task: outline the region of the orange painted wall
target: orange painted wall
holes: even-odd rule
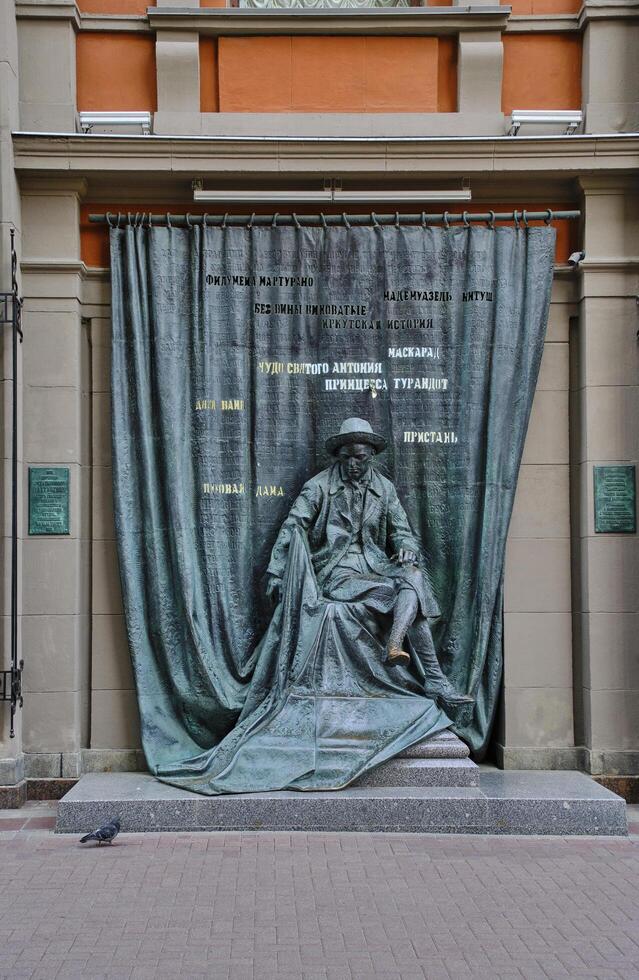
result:
[[[82,32],[77,35],[77,110],[142,110],[155,111],[157,104],[155,53],[155,36],[142,34]]]
[[[504,63],[502,97],[502,111],[509,114],[513,109],[572,109],[581,107],[581,69],[582,57],[581,38],[560,34],[505,34],[503,38],[504,50]]]
[[[457,108],[457,77],[458,43],[457,37],[442,37],[438,39],[438,97],[437,112],[455,112]]]
[[[512,8],[512,13],[516,15],[525,14],[541,15],[550,14],[577,13],[581,8],[582,4],[582,0],[501,0],[502,4],[510,5]]]
[[[148,7],[156,5],[154,0],[76,0],[78,8],[81,12],[93,14],[145,14]],[[225,7],[229,5],[225,0],[198,0],[192,0],[191,6],[195,7],[199,6],[203,8],[209,7]]]
[[[113,203],[83,203],[81,207],[80,230],[82,261],[89,267],[107,268],[110,264],[108,229],[106,225],[88,223],[89,213],[123,213],[149,212],[164,216],[168,210],[174,214],[182,214],[188,209],[191,214],[204,214],[208,207],[201,205],[179,203],[158,205],[153,203],[136,201]],[[577,250],[579,241],[579,225],[577,221],[560,220],[552,222],[557,231],[556,263],[566,263],[569,255]],[[490,204],[482,202],[467,206],[468,212],[485,212],[490,208],[496,212],[528,209],[532,211],[541,209],[539,203],[523,202],[505,204],[497,202]],[[404,204],[395,209],[391,204],[382,208],[378,204],[378,210],[388,212],[413,213],[417,206]],[[296,205],[296,212],[300,215],[317,212],[317,205]],[[548,206],[557,211],[570,209],[575,205],[570,202],[549,202]],[[273,206],[251,206],[250,210],[258,214],[272,214]],[[343,208],[328,205],[321,208],[326,213],[339,213]],[[248,213],[240,208],[232,208],[231,213]],[[451,204],[450,211],[457,213],[460,206]],[[368,211],[363,204],[359,211]],[[208,205],[209,214],[211,209],[215,205]],[[541,223],[531,221],[531,225]],[[447,206],[443,203],[442,210]]]
[[[148,6],[152,5],[150,0],[76,0],[78,8],[82,13],[95,14],[134,14],[141,15],[145,14]]]
[[[200,37],[199,44],[200,88],[200,112],[219,112],[218,60],[218,44],[217,39],[213,38]]]
[[[219,107],[222,112],[421,112],[456,111],[456,46],[452,40],[423,37],[271,37],[220,38],[218,49],[219,75]]]

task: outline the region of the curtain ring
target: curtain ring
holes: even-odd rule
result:
[[[272,222],[272,226],[273,228],[277,227],[277,219],[279,215],[279,213],[275,212],[273,216]]]
[[[346,213],[342,213],[342,217],[346,228],[350,230],[351,226],[348,220]]]
[[[421,214],[421,218],[422,228],[425,229],[427,228],[426,212],[422,211]]]
[[[550,223],[553,219],[553,211],[549,208],[548,208],[546,213],[546,217],[544,220],[546,225],[549,225]]]
[[[328,227],[325,214],[322,212],[320,212],[320,216],[323,228],[326,229]]]
[[[292,216],[296,229],[301,229],[301,225],[297,217],[296,213],[293,212]]]
[[[107,225],[111,228],[111,227],[115,227],[111,224],[111,214],[110,212],[106,212],[105,218],[106,218]]]
[[[398,211],[396,211],[395,214],[395,225],[398,230],[400,227],[400,215]]]
[[[148,222],[147,226],[150,231],[152,228],[152,214],[150,210],[148,213]]]
[[[167,212],[166,216],[166,220],[167,226],[170,230],[172,228],[171,221],[171,217],[169,212]]]
[[[247,224],[247,229],[252,229],[255,216],[255,212],[253,212]]]
[[[130,226],[132,223],[132,217],[131,212],[127,212],[127,221]]]
[[[523,209],[522,214],[522,220],[523,224],[526,229],[529,227],[526,209]]]
[[[447,230],[450,228],[449,214],[448,210],[443,213],[442,219],[444,225]]]
[[[225,229],[227,224],[228,212],[226,212],[223,216],[221,223],[221,229]]]
[[[518,211],[515,209],[513,212],[513,220],[516,230],[519,230],[520,226],[519,215]]]
[[[202,217],[202,220],[203,230],[207,230],[207,222],[208,214],[204,213]]]
[[[470,227],[470,223],[468,219],[468,213],[467,211],[463,211],[462,218],[464,226],[464,227],[468,228]]]
[[[489,213],[488,228],[493,231],[495,230],[495,213],[492,209]]]
[[[193,226],[190,217],[190,213],[187,212],[185,216],[185,220],[186,222],[187,228],[191,229]]]
[[[379,228],[380,226],[375,212],[371,212],[371,217],[373,225],[375,228]]]

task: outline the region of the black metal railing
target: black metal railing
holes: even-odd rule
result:
[[[18,706],[22,707],[23,702],[22,689],[22,676],[23,662],[18,653],[18,390],[17,378],[18,358],[18,342],[22,342],[23,336],[21,324],[22,300],[19,294],[17,275],[17,253],[15,247],[15,231],[11,228],[10,235],[11,259],[11,292],[0,293],[0,323],[5,326],[11,325],[12,331],[12,506],[11,529],[11,553],[10,668],[0,672],[0,701],[10,702],[10,738],[15,737],[15,715]]]

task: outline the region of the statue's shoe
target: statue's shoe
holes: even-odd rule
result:
[[[389,647],[387,651],[387,660],[390,665],[396,665],[401,664],[406,665],[410,663],[410,655],[405,651],[397,647]]]
[[[427,689],[427,693],[452,706],[474,704],[476,699],[471,696],[463,694],[459,692],[451,685],[442,686],[440,689],[434,688]]]

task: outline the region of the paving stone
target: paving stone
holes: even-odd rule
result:
[[[24,829],[13,839],[0,839],[0,976],[100,980],[166,977],[259,980],[383,980],[482,980],[558,980],[562,977],[632,980],[639,977],[639,840],[624,838],[442,836],[413,834],[251,832],[122,834],[111,848],[83,848],[71,837]]]

